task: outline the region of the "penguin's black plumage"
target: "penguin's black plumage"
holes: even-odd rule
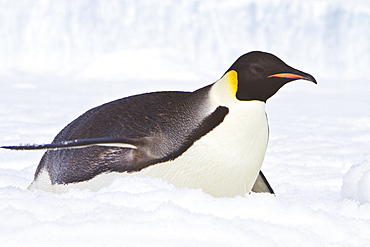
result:
[[[268,136],[268,127],[264,107],[266,101],[288,82],[299,79],[317,82],[312,76],[289,66],[272,54],[261,52],[250,52],[238,58],[219,80],[212,84],[192,92],[156,92],[132,96],[101,105],[88,111],[66,126],[55,138],[51,144],[42,145],[3,147],[13,149],[52,149],[46,151],[37,168],[31,188],[41,188],[57,192],[80,184],[87,188],[97,186],[88,182],[97,181],[98,187],[107,183],[101,182],[104,175],[129,174],[164,178],[179,187],[201,188],[206,192],[217,197],[243,195],[253,190],[257,192],[273,192],[265,177],[260,170],[267,146]]]

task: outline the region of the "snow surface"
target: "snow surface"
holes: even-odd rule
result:
[[[314,75],[319,85],[297,80],[283,88],[266,104],[270,126],[270,140],[263,168],[265,174],[277,195],[254,194],[233,198],[214,198],[198,190],[176,188],[163,180],[133,177],[116,179],[113,184],[97,192],[75,191],[60,195],[27,190],[43,151],[23,152],[0,150],[0,246],[289,246],[368,246],[370,241],[370,77],[368,72],[370,64],[370,7],[368,1],[225,1],[40,1],[8,1],[0,0],[0,79],[1,83],[0,112],[0,145],[24,143],[48,143],[67,124],[88,109],[109,101],[137,93],[165,90],[194,90],[216,81],[238,56],[251,50],[261,50],[274,53],[292,66]]]

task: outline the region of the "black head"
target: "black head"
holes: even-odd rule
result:
[[[303,72],[295,69],[289,66],[276,56],[265,52],[254,51],[243,55],[237,59],[227,72],[233,70],[237,72],[238,80],[238,87],[236,95],[237,99],[245,101],[254,100],[264,101],[264,102],[277,92],[282,86],[291,81],[299,79],[302,79],[314,82],[316,84],[315,78],[309,74]]]

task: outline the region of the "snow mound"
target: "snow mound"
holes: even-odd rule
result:
[[[370,203],[370,159],[366,159],[362,162],[358,164],[352,166],[346,174],[343,179],[342,192],[341,190],[342,197],[359,201],[361,203]],[[370,158],[370,154],[369,157]]]

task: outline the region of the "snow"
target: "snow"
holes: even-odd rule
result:
[[[22,143],[48,143],[65,125],[90,108],[112,100],[139,93],[164,90],[194,90],[216,81],[239,55],[252,50],[261,50],[274,53],[292,66],[314,75],[319,85],[303,81],[293,82],[281,89],[266,105],[270,126],[270,141],[262,169],[277,195],[252,194],[234,198],[214,198],[199,190],[175,187],[163,180],[133,177],[116,179],[111,185],[96,192],[74,190],[61,195],[38,191],[27,190],[43,151],[27,152],[0,150],[0,242],[2,246],[118,246],[361,246],[367,246],[370,241],[370,114],[370,78],[368,71],[370,64],[370,7],[368,1],[259,1],[81,1],[1,1],[0,2],[0,31],[2,39],[0,49],[0,79],[1,83],[0,112],[0,145],[12,145]]]
[[[343,182],[342,191],[342,196],[345,198],[353,199],[358,201],[362,203],[370,203],[370,155],[369,158],[358,164],[352,166],[351,168],[344,177]]]

